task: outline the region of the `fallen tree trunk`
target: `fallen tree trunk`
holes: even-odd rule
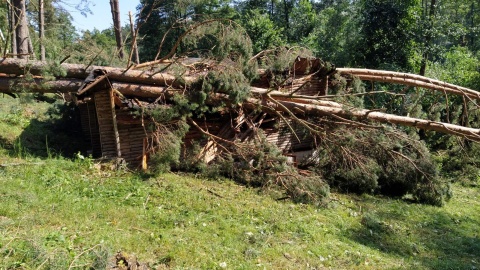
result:
[[[259,109],[272,113],[284,112],[289,113],[292,118],[303,115],[333,115],[348,119],[353,118],[366,119],[383,123],[387,123],[414,127],[427,130],[431,130],[464,137],[476,141],[480,141],[480,130],[451,124],[401,116],[363,109],[348,108],[344,105],[336,102],[325,100],[320,100],[312,96],[304,96],[285,93],[268,89],[251,87],[251,94],[256,98],[250,98],[242,105],[255,109]],[[147,71],[129,70],[107,67],[92,67],[88,68],[82,65],[62,64],[62,67],[66,69],[68,78],[60,78],[54,81],[44,81],[39,78],[29,81],[20,78],[4,76],[0,78],[0,92],[8,93],[25,91],[46,93],[51,92],[77,92],[84,82],[91,69],[100,69],[105,70],[112,88],[124,95],[145,98],[157,98],[162,95],[168,97],[184,89],[179,89],[176,85],[183,86],[181,82],[173,75],[162,73],[153,74]],[[403,78],[394,77],[391,73],[388,77],[384,72],[361,75],[367,72],[363,70],[358,72],[360,78],[382,80],[387,82],[410,83],[414,86],[419,86],[450,93],[462,95],[474,99],[480,99],[480,94],[473,90],[444,83],[445,87],[441,86],[438,81],[434,82],[422,80],[411,79],[419,76],[410,77],[403,74]],[[27,68],[32,75],[40,75],[46,66],[45,62],[30,62],[25,60],[4,59],[0,61],[0,72],[22,76]],[[195,77],[181,77],[185,81],[194,81]],[[220,99],[227,100],[228,95],[220,95]],[[342,73],[344,69],[339,69]],[[358,71],[348,70],[354,72]]]
[[[78,79],[58,79],[54,81],[46,81],[38,78],[30,81],[19,80],[18,78],[4,77],[0,77],[0,93],[26,93],[30,92],[43,93],[76,93],[85,81]],[[163,94],[171,95],[175,92],[181,91],[182,90],[168,87],[147,85],[131,83],[115,82],[111,82],[112,88],[118,91],[123,95],[132,96],[143,98],[156,98]]]
[[[65,63],[60,66],[66,70],[65,78],[84,79],[89,75],[92,70],[97,69],[105,70],[108,76],[111,81],[146,85],[182,87],[199,79],[194,76],[183,76],[180,78],[170,74],[164,73],[156,73],[148,71],[134,70],[129,70],[120,68],[97,66],[87,66],[79,64],[67,64]],[[480,100],[480,93],[474,90],[440,81],[417,75],[397,72],[371,70],[365,69],[337,68],[337,71],[344,74],[351,74],[358,77],[363,80],[367,80],[391,83],[397,83],[417,87],[421,87],[446,93],[466,96],[467,98]],[[23,75],[27,72],[33,75],[41,76],[48,66],[46,62],[6,58],[0,59],[0,73],[10,74],[19,76]],[[300,79],[297,84],[306,80]]]
[[[350,68],[337,68],[336,70],[342,74],[350,74],[355,76],[362,80],[382,82],[394,83],[429,89],[457,95],[463,95],[473,99],[480,100],[480,93],[474,90],[426,77],[414,74],[379,70],[360,69]]]
[[[427,130],[431,130],[459,136],[463,136],[474,141],[480,141],[480,129],[471,128],[445,123],[395,115],[375,111],[360,109],[345,109],[344,105],[331,101],[313,100],[298,98],[294,96],[275,91],[269,91],[265,89],[257,88],[252,88],[251,91],[258,98],[251,98],[243,105],[255,109],[259,108],[271,113],[274,111],[281,112],[293,112],[298,115],[334,115],[346,118],[352,117],[387,123],[414,127]],[[65,79],[43,82],[39,78],[29,82],[23,82],[19,81],[14,78],[0,78],[0,92],[12,93],[12,85],[16,86],[20,89],[28,89],[31,91],[47,93],[58,92],[66,93],[69,92],[76,92],[84,81],[77,79]],[[165,87],[135,84],[131,83],[111,82],[112,87],[124,95],[149,98],[156,98],[162,95],[171,96],[176,92],[182,90]],[[226,99],[229,97],[223,94],[222,99]],[[272,98],[276,102],[271,102]]]
[[[20,78],[4,77],[0,77],[0,93],[19,93],[26,92],[47,93],[67,93],[76,92],[82,84],[84,80],[76,79],[58,79],[54,81],[46,81],[42,79],[24,80]]]
[[[0,77],[0,92],[5,93],[26,92],[51,93],[76,93],[83,83],[83,80],[77,79],[58,79],[54,81],[47,81],[37,78],[31,81],[25,81],[20,78],[10,77]],[[144,84],[119,82],[110,80],[112,87],[123,95],[144,98],[157,98],[161,95],[172,95],[176,92],[183,91],[183,89],[162,86],[148,85]],[[261,96],[267,94],[280,100],[293,101],[300,103],[314,104],[328,106],[342,107],[343,105],[335,102],[324,100],[316,100],[320,97],[287,94],[279,91],[271,91],[263,88],[251,87],[251,93],[257,96]]]
[[[97,66],[87,66],[79,64],[69,64],[65,63],[60,65],[66,72],[65,78],[83,79],[87,78],[91,71],[97,69],[105,70],[110,80],[120,82],[144,84],[164,86],[181,86],[185,83],[189,83],[194,82],[198,78],[186,76],[181,76],[182,83],[176,76],[165,73],[154,73],[149,71],[133,70],[128,70],[120,68]],[[19,76],[24,75],[27,73],[37,76],[41,76],[48,67],[47,62],[22,60],[9,58],[0,58],[0,73],[10,74]]]
[[[252,108],[256,108],[260,107],[265,110],[285,112],[290,113],[295,112],[296,115],[313,116],[327,116],[334,115],[349,119],[353,117],[361,119],[366,119],[378,122],[414,127],[421,129],[437,131],[440,132],[464,137],[474,141],[480,142],[480,129],[465,127],[446,123],[438,122],[415,118],[407,117],[384,113],[376,111],[361,109],[352,109],[348,110],[340,107],[325,106],[308,104],[301,104],[289,101],[281,101],[277,100],[273,102],[267,99],[249,99],[246,105]]]

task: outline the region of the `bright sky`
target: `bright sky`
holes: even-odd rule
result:
[[[68,8],[74,20],[73,24],[77,29],[78,31],[85,30],[92,30],[95,28],[99,30],[103,30],[108,28],[112,26],[113,22],[111,13],[110,2],[109,0],[91,0],[90,8],[93,14],[87,14],[87,17],[85,17],[78,11],[72,8]],[[120,18],[122,22],[122,25],[129,24],[128,12],[131,11],[133,16],[135,15],[137,6],[141,2],[138,0],[119,0],[120,10]],[[74,5],[81,1],[79,0],[67,0],[66,2],[70,3]]]

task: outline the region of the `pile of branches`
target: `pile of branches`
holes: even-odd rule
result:
[[[61,63],[53,64],[14,59],[0,59],[0,92],[13,94],[17,91],[61,93],[75,93],[102,78],[106,77],[112,88],[125,97],[143,100],[175,112],[172,116],[183,123],[200,130],[210,140],[193,156],[199,161],[217,165],[220,173],[250,185],[284,187],[289,196],[306,201],[320,202],[328,193],[328,183],[346,191],[365,192],[382,192],[394,195],[412,194],[418,200],[437,205],[441,204],[447,193],[439,181],[435,168],[424,145],[414,142],[403,133],[388,131],[385,127],[405,126],[451,134],[476,142],[480,141],[480,130],[476,128],[388,113],[377,108],[363,108],[363,96],[380,93],[365,91],[358,79],[402,84],[412,87],[421,87],[440,92],[445,95],[457,95],[476,105],[480,97],[477,91],[415,75],[396,72],[337,68],[318,59],[298,57],[300,52],[287,49],[268,51],[250,58],[248,50],[239,50],[244,47],[224,43],[222,48],[227,48],[227,52],[219,52],[220,58],[193,59],[179,58],[162,59],[126,68],[104,67]],[[310,164],[304,164],[309,173],[302,173],[287,163],[281,152],[275,151],[262,139],[260,126],[261,122],[246,118],[238,123],[232,123],[231,128],[247,129],[250,134],[244,137],[234,133],[227,136],[219,136],[201,128],[195,121],[200,118],[219,112],[237,111],[236,116],[259,112],[270,115],[290,126],[294,123],[315,139],[317,151]],[[318,95],[302,95],[297,93],[314,79],[324,84]],[[200,155],[213,146],[215,155]],[[43,75],[50,70],[55,70],[53,78],[47,78]],[[159,121],[152,121],[161,125],[170,118]],[[240,39],[229,40],[235,45]],[[353,185],[347,184],[353,179],[357,180]],[[173,151],[174,155],[179,156],[181,151]],[[234,48],[237,53],[227,53]],[[291,131],[299,139],[292,126]],[[257,65],[265,65],[260,70]]]

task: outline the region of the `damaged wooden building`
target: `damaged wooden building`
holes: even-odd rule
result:
[[[90,146],[89,152],[95,158],[122,159],[132,168],[147,168],[151,154],[153,130],[149,126],[149,120],[138,114],[139,108],[146,106],[155,105],[151,98],[148,102],[132,93],[120,93],[109,80],[108,71],[98,69],[93,71],[77,92],[76,100],[81,116],[82,128],[84,135]],[[294,163],[299,162],[309,156],[314,148],[314,140],[306,131],[291,129],[294,125],[285,117],[280,116],[276,113],[270,113],[246,109],[246,113],[240,114],[230,111],[217,113],[211,117],[195,120],[194,124],[190,124],[190,129],[184,137],[183,147],[190,147],[194,141],[201,145],[203,154],[202,158],[207,162],[213,159],[217,150],[206,134],[210,134],[225,140],[247,140],[252,130],[256,128],[262,129],[267,141],[276,146]],[[328,87],[328,76],[324,74],[318,74],[318,62],[301,60],[289,72],[303,79],[286,81],[276,90],[297,95],[313,96],[326,95]],[[265,73],[251,87],[265,87]]]

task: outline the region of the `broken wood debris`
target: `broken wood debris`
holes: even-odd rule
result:
[[[198,138],[199,134],[208,136],[200,155],[207,162],[212,161],[220,150],[222,143],[238,140],[242,142],[247,140],[252,130],[263,128],[273,119],[285,123],[291,133],[287,140],[295,140],[302,145],[302,139],[296,133],[289,121],[293,121],[314,134],[321,131],[321,127],[307,120],[309,116],[333,116],[339,121],[349,123],[364,119],[376,122],[407,126],[461,136],[474,141],[480,141],[480,129],[386,113],[380,111],[356,108],[334,101],[335,95],[328,95],[330,77],[336,73],[353,75],[362,80],[395,83],[430,89],[446,94],[460,95],[471,101],[480,100],[480,93],[474,90],[413,74],[362,69],[323,67],[318,59],[298,58],[284,80],[272,86],[268,82],[268,71],[259,70],[260,78],[251,84],[249,97],[239,106],[247,112],[257,112],[256,121],[239,113],[232,122],[205,123],[204,128],[191,118],[190,123],[196,130],[186,135],[186,140]],[[92,151],[107,156],[124,157],[127,161],[146,166],[148,139],[153,134],[147,128],[143,118],[129,115],[128,110],[134,108],[145,108],[158,105],[158,100],[167,101],[176,94],[181,94],[188,90],[191,84],[203,76],[208,69],[208,65],[199,58],[188,66],[206,65],[206,68],[188,70],[180,77],[162,69],[162,71],[128,69],[67,64],[60,64],[66,72],[66,77],[59,77],[52,81],[46,81],[39,77],[47,64],[43,62],[4,58],[0,62],[0,92],[11,93],[21,89],[29,91],[45,93],[49,92],[76,93],[79,106],[86,121],[96,121],[98,125],[85,125],[84,131],[89,130],[87,137],[100,136],[90,142],[99,149]],[[238,106],[240,104],[229,104],[229,96],[225,93],[217,93],[210,96],[210,100],[222,100],[225,104]],[[216,133],[205,127],[217,125]],[[27,73],[36,76],[31,80],[25,80]],[[289,146],[283,149],[287,153],[294,150]],[[173,65],[177,62],[168,60],[168,65]],[[242,125],[244,130],[239,132]]]

